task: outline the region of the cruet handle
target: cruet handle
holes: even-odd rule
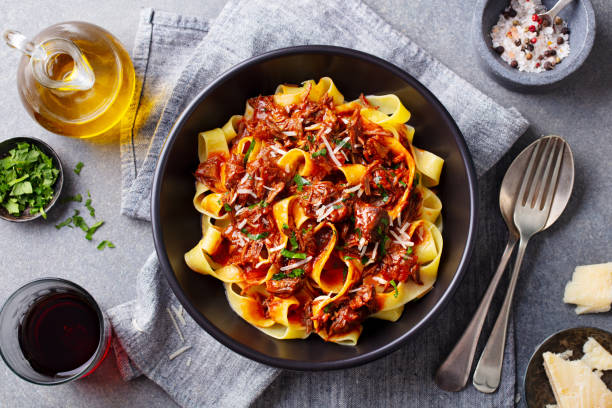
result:
[[[95,81],[95,77],[92,69],[85,56],[74,42],[65,39],[57,38],[48,39],[39,44],[35,45],[19,32],[11,30],[6,30],[3,35],[5,42],[10,46],[17,49],[26,55],[30,57],[30,65],[33,76],[44,87],[59,91],[82,91],[91,89]],[[74,65],[72,69],[65,77],[60,80],[53,79],[49,71],[51,62],[60,54],[67,54],[72,58]]]

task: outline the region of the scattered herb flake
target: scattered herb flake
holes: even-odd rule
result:
[[[362,266],[363,265],[364,265],[368,263],[369,262],[369,258],[367,256],[363,256],[361,259]]]
[[[98,229],[104,224],[104,221],[99,221],[92,225],[86,232],[86,239],[91,241],[93,236]]]
[[[343,208],[343,205],[341,204],[337,204],[332,207],[337,210]]]
[[[326,313],[330,313],[331,312],[331,308],[330,306],[332,305],[329,305],[325,306],[323,310],[325,314]]]
[[[405,259],[406,261],[413,252],[413,248],[412,247],[408,247],[406,250],[406,252],[403,257],[404,261]]]
[[[403,187],[407,187],[407,185],[404,181],[400,180],[399,179],[399,184]]]
[[[290,239],[290,241],[292,248],[290,249],[295,250],[299,248],[299,246],[296,237],[295,233],[296,232],[292,231]]]
[[[229,204],[225,203],[224,203],[223,207],[225,211],[229,213],[230,212],[232,211],[232,207]]]
[[[62,222],[54,226],[58,229],[58,230],[66,226],[72,228],[74,227],[71,224],[73,220],[72,217],[70,217],[68,218]]]
[[[100,243],[97,247],[98,250],[102,250],[106,247],[111,248],[115,248],[115,245],[111,242],[107,240],[104,240],[100,242]]]
[[[81,171],[84,166],[85,165],[81,162],[78,162],[75,167],[73,171],[78,175],[80,175]]]
[[[83,199],[81,194],[77,194],[73,196],[64,197],[60,202],[60,203],[73,202],[82,202]]]
[[[95,209],[92,207],[91,202],[92,202],[91,198],[88,198],[85,203],[85,207],[89,210],[90,216],[93,218],[95,218]]]
[[[348,256],[344,256],[343,259],[346,260],[354,260],[359,259],[351,256],[346,255]]]

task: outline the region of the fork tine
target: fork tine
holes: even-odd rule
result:
[[[534,200],[537,192],[541,191],[544,187],[545,179],[542,174],[545,170],[545,166],[551,161],[550,155],[554,147],[554,140],[551,138],[547,138],[545,142],[545,147],[543,147],[533,179],[529,191],[527,192],[528,196],[527,198],[526,205],[533,209],[535,205]]]
[[[550,151],[547,152],[546,161],[546,167],[543,174],[540,179],[540,184],[535,201],[534,207],[538,209],[542,207],[543,202],[547,197],[546,193],[549,186],[548,182],[551,169],[552,168],[556,158],[555,153],[557,150],[559,139],[555,138],[551,138],[550,143]],[[551,183],[552,182],[556,181],[551,179]],[[546,158],[542,157],[542,161]]]
[[[563,160],[565,148],[565,142],[562,140],[560,140],[560,148],[557,154],[554,168],[550,184],[547,189],[545,201],[541,208],[541,211],[545,211],[548,215],[552,206],[552,201],[556,191],[556,187],[560,176],[560,170],[561,164]]]
[[[524,205],[525,201],[525,194],[531,178],[532,180],[532,171],[537,158],[540,147],[543,143],[542,141],[539,141],[534,147],[532,151],[530,159],[527,167],[525,171],[518,196],[518,199],[515,205]]]

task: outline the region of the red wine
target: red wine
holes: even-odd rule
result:
[[[100,340],[100,322],[97,312],[82,295],[70,292],[68,293],[56,293],[42,297],[29,309],[21,323],[18,336],[21,349],[24,355],[34,370],[44,375],[53,376],[71,371],[80,367],[90,359],[98,347]]]

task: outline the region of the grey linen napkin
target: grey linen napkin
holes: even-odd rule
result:
[[[150,10],[142,13],[133,55],[139,86],[131,117],[127,117],[122,126],[122,171],[123,175],[122,214],[149,220],[151,182],[159,152],[172,125],[191,98],[224,71],[242,60],[269,50],[298,44],[321,43],[350,47],[377,55],[405,69],[431,90],[451,113],[464,135],[473,157],[479,179],[481,212],[477,243],[470,267],[459,290],[442,315],[416,338],[398,351],[378,361],[353,369],[321,373],[281,372],[246,359],[226,349],[209,336],[183,311],[162,275],[155,255],[151,256],[138,275],[138,296],[136,300],[113,308],[109,313],[116,334],[115,348],[121,372],[126,380],[144,374],[165,389],[180,405],[188,407],[215,406],[224,407],[249,406],[351,406],[370,405],[397,406],[510,407],[514,405],[515,370],[513,329],[511,324],[508,336],[502,385],[497,393],[484,396],[470,387],[461,393],[444,393],[434,386],[432,378],[436,368],[452,347],[474,311],[502,249],[505,232],[495,204],[502,166],[492,167],[527,128],[529,123],[513,108],[503,108],[477,90],[394,29],[360,1],[331,0],[327,2],[287,0],[279,2],[237,0],[229,2],[214,22]]]

